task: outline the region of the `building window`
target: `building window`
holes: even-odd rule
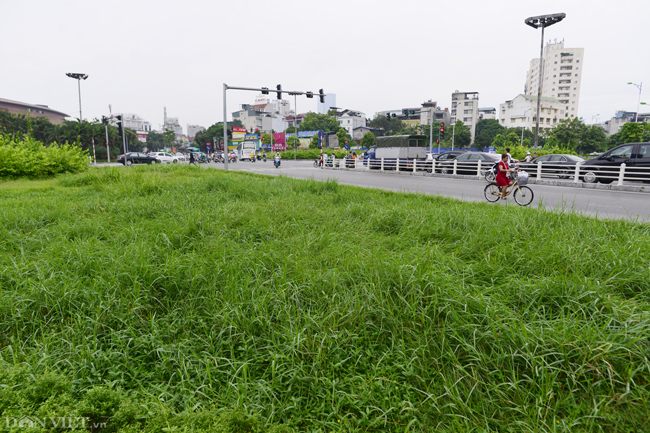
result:
[[[575,77],[578,77],[578,74],[575,74]]]
[[[557,61],[555,61],[554,64],[557,64]]]
[[[577,60],[576,63],[579,63],[580,60]]]
[[[553,78],[556,78],[556,75],[553,75]]]

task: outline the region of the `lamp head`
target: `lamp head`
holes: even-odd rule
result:
[[[89,77],[88,76],[87,74],[79,73],[66,73],[66,76],[76,79],[80,80],[81,79],[85,80]]]

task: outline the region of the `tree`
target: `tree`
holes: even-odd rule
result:
[[[641,142],[643,139],[644,129],[644,125],[641,123],[633,122],[629,122],[624,124],[620,130],[620,138],[622,141],[622,143],[632,143]]]
[[[347,131],[343,128],[339,128],[339,129],[336,134],[338,138],[339,146],[339,148],[343,147],[347,138]]]
[[[295,127],[291,126],[289,127],[287,127],[285,131],[287,133],[295,133],[296,131]]]
[[[580,147],[580,151],[582,154],[586,154],[594,152],[601,152],[606,149],[607,137],[604,128],[596,125],[592,125],[590,126],[586,126],[582,132],[580,140],[581,144]]]
[[[369,148],[374,145],[375,145],[376,141],[375,136],[372,132],[368,131],[362,138],[360,144],[361,148]]]
[[[318,143],[319,142],[318,135],[313,135],[315,136],[312,136],[309,146],[310,149],[317,149],[319,148]]]
[[[453,136],[454,147],[460,148],[464,147],[468,147],[471,143],[471,131],[469,127],[464,125],[464,124],[461,120],[457,120],[454,127],[445,127],[445,142],[451,141]],[[435,128],[434,130],[434,136],[435,134]],[[484,148],[480,148],[481,151]]]
[[[296,148],[300,146],[300,144],[299,140],[297,136],[294,135],[289,137],[286,140],[286,144],[287,148],[292,148],[292,149]]]
[[[147,147],[150,149],[159,150],[157,149],[162,149],[164,147],[163,134],[155,131],[150,131],[147,137]]]
[[[392,117],[391,116],[390,120],[384,115],[378,114],[366,124],[371,127],[383,129],[386,135],[394,135],[400,133],[404,127],[403,122],[399,119]]]
[[[490,146],[494,142],[497,135],[503,134],[506,128],[499,124],[499,121],[495,119],[482,119],[477,122],[475,134],[474,145],[476,148],[481,150]]]
[[[262,144],[273,144],[273,137],[271,133],[265,133],[261,136],[261,140]]]
[[[333,117],[327,114],[321,114],[310,112],[306,114],[306,115],[298,129],[301,131],[320,131],[331,132],[335,131],[340,127],[339,123],[336,119],[336,117]]]

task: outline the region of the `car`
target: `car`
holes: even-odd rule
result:
[[[468,152],[463,150],[454,150],[450,151],[444,152],[443,153],[433,156],[436,162],[436,172],[440,174],[441,170],[437,168],[444,162],[447,161],[451,161],[461,155]]]
[[[547,174],[557,176],[562,179],[573,176],[575,172],[575,167],[578,162],[583,163],[584,159],[574,155],[568,154],[547,154],[539,157],[530,162],[519,162],[519,168],[528,171],[531,173],[537,173],[538,163],[542,163],[542,174],[543,176]]]
[[[625,173],[628,177],[641,178],[645,183],[650,181],[650,142],[641,142],[639,143],[628,143],[620,145],[603,153],[599,156],[588,160],[581,164],[581,179],[586,183],[591,183],[600,182],[606,184],[610,183],[617,178],[621,164],[625,163],[627,167],[634,169]],[[642,169],[642,171],[635,169]]]
[[[465,152],[453,158],[447,158],[436,164],[437,169],[443,174],[453,174],[454,160],[457,160],[457,167],[456,174],[462,174],[477,175],[478,163],[480,160],[481,164],[481,176],[484,176],[485,172],[491,168],[494,164],[501,160],[500,155],[485,152],[467,151],[462,151]]]
[[[149,155],[154,157],[161,162],[169,164],[170,163],[177,163],[179,162],[178,158],[170,153],[164,152],[153,152],[149,154]]]
[[[182,153],[179,152],[174,155],[177,159],[179,161],[187,161],[187,157]]]
[[[126,161],[124,155],[119,155],[116,162],[129,166],[133,164],[149,164],[160,163],[160,161],[155,158],[144,153],[138,152],[130,152],[126,154]]]

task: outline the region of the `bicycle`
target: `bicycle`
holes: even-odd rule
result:
[[[509,177],[513,180],[513,184],[508,186],[512,188],[504,194],[506,197],[512,193],[514,199],[517,204],[521,206],[526,206],[530,204],[534,197],[534,192],[526,185],[528,178],[528,174],[524,171],[517,172],[512,176]],[[497,202],[501,197],[502,187],[497,186],[496,182],[491,182],[484,188],[484,195],[487,201],[491,203]]]

